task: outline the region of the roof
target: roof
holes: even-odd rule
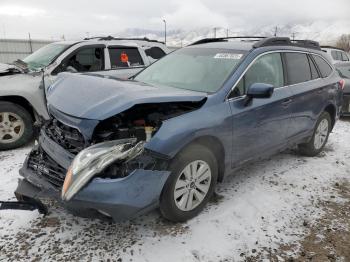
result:
[[[234,37],[212,38],[208,38],[199,40],[191,44],[190,46],[196,46],[218,48],[222,48],[244,50],[248,51],[254,48],[267,47],[282,47],[288,49],[312,49],[316,50],[321,51],[319,43],[315,41],[309,40],[292,40],[287,37],[267,37],[245,36],[240,37]]]
[[[94,37],[90,38],[85,38],[84,40],[72,41],[66,41],[54,42],[57,43],[71,45],[73,45],[79,43],[83,43],[85,42],[98,45],[98,44],[113,45],[119,45],[121,44],[129,46],[164,46],[166,45],[162,42],[155,40],[151,40],[147,38],[123,38],[103,37]]]
[[[197,45],[191,45],[186,48],[199,48],[197,47],[206,48],[215,48],[228,49],[239,50],[248,51],[252,49],[253,47],[254,42],[248,42],[237,40],[231,40],[233,41],[228,41],[222,42],[224,41],[213,42],[205,43]]]

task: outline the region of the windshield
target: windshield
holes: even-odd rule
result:
[[[138,81],[153,85],[162,86],[168,86],[196,91],[209,92],[214,92],[221,88],[228,77],[233,71],[243,56],[243,52],[227,49],[197,48],[183,48],[168,55],[161,59],[144,70],[134,78]]]
[[[43,47],[36,51],[35,52],[24,59],[22,60],[29,66],[27,67],[31,70],[38,70],[49,65],[54,59],[64,51],[70,47],[72,45],[59,43],[53,43]]]

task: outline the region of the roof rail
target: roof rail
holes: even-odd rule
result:
[[[338,47],[330,46],[321,46],[321,48],[327,48],[334,49],[338,50],[345,51],[344,49]]]
[[[164,44],[165,43],[157,40],[153,40],[146,37],[140,38],[122,38],[110,36],[101,36],[103,37],[98,36],[96,37],[84,38],[84,40],[91,40],[96,39],[100,41],[120,40],[131,40],[138,41],[155,42]]]
[[[229,37],[211,38],[206,38],[196,41],[189,45],[195,45],[207,43],[216,42],[222,42],[226,41],[230,39],[242,39],[243,42],[245,38],[251,41],[257,41],[260,39],[262,39],[266,37],[258,36],[232,36],[234,37]]]
[[[292,40],[288,37],[269,37],[271,38],[266,38],[261,40],[253,45],[254,48],[269,46],[283,45],[290,46],[294,46],[314,49],[321,50],[319,43],[315,41],[309,40]]]

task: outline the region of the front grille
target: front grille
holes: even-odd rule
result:
[[[66,173],[66,169],[59,165],[42,150],[40,148],[37,150],[33,150],[30,154],[28,160],[28,168],[35,172],[39,177],[43,178],[47,181],[53,186],[58,189],[61,189],[63,185]]]
[[[79,153],[80,151],[84,149],[85,143],[84,144],[84,139],[81,133],[76,129],[66,125],[54,119],[47,124],[46,124],[44,128],[45,132],[48,136],[50,138],[53,140],[62,147],[71,153],[75,155]]]

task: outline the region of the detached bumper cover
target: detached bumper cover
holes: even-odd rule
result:
[[[60,188],[55,187],[44,178],[35,173],[32,169],[28,168],[28,158],[19,172],[24,179],[20,179],[15,194],[31,198],[37,200],[50,198],[55,200],[70,212],[78,216],[85,217],[100,218],[102,214],[110,216],[115,222],[133,218],[149,211],[155,208],[159,205],[159,198],[165,183],[170,174],[170,171],[163,171],[136,169],[131,172],[129,176],[122,178],[95,178],[78,192],[70,201],[62,201]],[[48,138],[43,135],[40,141],[40,145],[56,162],[66,166],[71,156],[68,152],[63,150],[60,146],[54,143]]]

